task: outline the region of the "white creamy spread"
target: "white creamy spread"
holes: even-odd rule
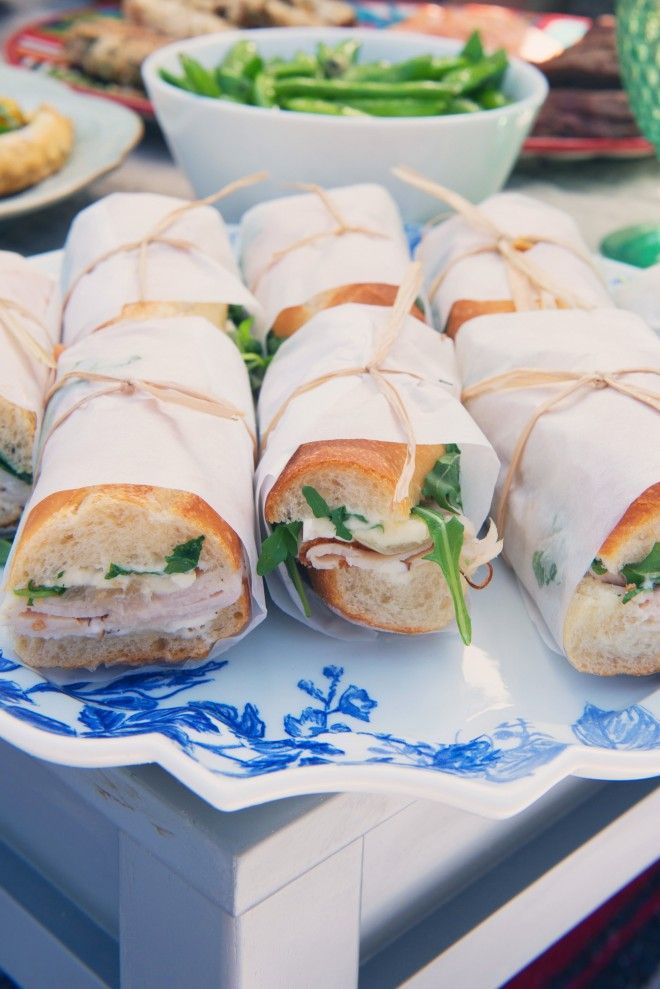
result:
[[[56,575],[52,582],[69,588],[78,587],[91,587],[106,590],[125,590],[130,586],[139,583],[141,593],[170,594],[192,586],[197,578],[195,569],[185,573],[173,574],[139,574],[118,576],[107,580],[104,575],[109,571],[88,567],[66,567],[60,576]]]
[[[345,524],[357,542],[383,555],[394,555],[406,550],[423,545],[429,541],[429,535],[427,527],[423,521],[414,517],[403,520],[392,520],[385,522],[375,519],[369,519],[365,522],[355,517],[349,517]],[[338,539],[334,524],[328,518],[303,520],[302,543],[318,539]]]

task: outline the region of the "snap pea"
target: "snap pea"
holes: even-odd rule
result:
[[[330,79],[342,76],[355,64],[361,45],[352,39],[348,39],[333,48],[323,43],[319,44],[317,50],[317,62],[322,74],[325,78]]]
[[[282,108],[291,111],[303,112],[336,116],[357,116],[362,117],[366,115],[363,111],[351,106],[324,100],[305,97],[301,97],[283,101]]]
[[[303,52],[295,54],[293,61],[285,62],[278,58],[271,59],[264,64],[264,71],[274,78],[286,78],[290,76],[308,76],[315,77],[319,75],[319,69],[317,59],[313,56]]]
[[[370,63],[362,65],[356,65],[347,71],[344,78],[351,81],[364,81],[397,82],[421,80],[438,81],[450,71],[464,67],[469,63],[460,56],[452,56],[439,58],[428,55],[422,55],[394,65],[386,62]]]
[[[463,95],[481,87],[487,82],[491,82],[502,76],[508,65],[507,56],[505,50],[500,50],[470,66],[454,70],[446,75],[443,80],[443,85],[451,89],[455,96]]]
[[[502,92],[496,88],[485,88],[473,94],[482,109],[494,109],[509,105],[510,102]]]
[[[482,108],[479,104],[473,100],[466,97],[457,97],[448,103],[446,112],[449,114],[454,114],[471,113],[480,111]]]
[[[208,70],[197,61],[182,53],[179,57],[185,78],[193,88],[196,93],[207,96],[214,97],[218,97],[222,95],[220,87],[213,73]]]
[[[254,81],[252,94],[254,105],[267,108],[276,106],[275,86],[275,82],[271,76],[264,72],[257,76]]]
[[[447,97],[438,100],[405,98],[401,99],[378,99],[374,98],[360,99],[355,98],[351,100],[349,105],[356,110],[369,115],[387,117],[403,117],[436,116],[447,112],[448,102]]]
[[[293,78],[275,81],[275,93],[278,100],[302,96],[325,99],[339,99],[343,102],[350,102],[354,99],[374,97],[397,99],[407,97],[415,99],[436,99],[443,96],[452,97],[455,88],[446,86],[444,82],[426,81],[418,81],[391,83],[383,82],[353,82],[341,79],[328,80],[318,79]]]

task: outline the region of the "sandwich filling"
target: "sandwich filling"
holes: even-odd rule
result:
[[[492,524],[484,537],[479,539],[471,522],[463,513],[460,486],[460,449],[455,445],[447,445],[444,453],[426,477],[422,489],[422,499],[407,519],[377,519],[366,516],[357,509],[345,506],[331,507],[313,486],[303,486],[301,491],[313,514],[305,519],[276,523],[270,536],[264,541],[257,567],[258,574],[267,574],[281,564],[285,566],[301,600],[305,614],[311,615],[305,584],[302,578],[305,569],[325,570],[353,567],[387,576],[396,583],[404,584],[415,561],[424,559],[435,562],[446,582],[451,595],[459,631],[465,643],[471,642],[471,623],[463,592],[463,578],[474,587],[486,586],[491,575],[480,585],[471,583],[472,575],[500,553],[501,543]]]
[[[177,546],[166,556],[162,567],[154,570],[129,568],[111,561],[103,568],[62,566],[53,576],[52,583],[39,583],[30,579],[24,587],[13,587],[15,602],[12,623],[18,635],[48,639],[76,636],[100,638],[106,635],[128,635],[146,631],[156,631],[190,638],[216,617],[219,610],[235,603],[242,593],[243,577],[241,569],[223,578],[216,569],[206,567],[200,558],[205,537],[201,535]]]
[[[588,577],[596,581],[610,585],[616,589],[622,605],[626,605],[635,598],[635,605],[642,605],[650,603],[651,595],[656,598],[654,592],[660,585],[660,542],[655,542],[649,554],[642,560],[624,565],[616,572],[611,571],[601,558],[596,557],[592,562]]]

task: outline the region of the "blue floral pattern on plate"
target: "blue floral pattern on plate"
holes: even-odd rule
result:
[[[211,771],[231,777],[253,777],[295,767],[364,763],[426,769],[465,778],[503,785],[532,775],[563,752],[569,743],[533,727],[523,717],[500,723],[491,731],[466,739],[458,737],[446,742],[415,741],[370,728],[372,715],[379,704],[366,688],[347,681],[343,666],[325,665],[316,679],[299,679],[297,688],[311,703],[301,698],[301,709],[284,715],[280,725],[267,726],[255,701],[247,699],[241,707],[215,700],[187,698],[186,694],[207,684],[219,685],[216,679],[229,664],[229,659],[213,660],[191,669],[123,673],[101,684],[85,679],[57,685],[30,673],[36,682],[26,687],[10,676],[23,668],[0,654],[0,709],[41,731],[82,739],[112,739],[158,733],[178,745],[191,759],[202,760]],[[660,723],[651,712],[636,703],[620,711],[606,711],[588,702],[572,727],[574,739],[585,746],[627,750],[645,750],[660,747]],[[61,694],[78,703],[75,721],[56,718],[40,709],[44,698]],[[346,744],[349,736],[358,746]]]

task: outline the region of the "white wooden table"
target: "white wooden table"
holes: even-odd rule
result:
[[[215,811],[156,766],[111,770],[70,769],[39,762],[0,741],[0,966],[25,989],[309,989],[387,989],[394,986],[496,988],[653,861],[659,852],[660,797],[652,781],[618,784],[568,780],[516,818],[494,822],[432,803],[391,797],[344,795],[290,799],[229,815]],[[658,163],[648,161],[567,165],[525,164],[511,183],[573,211],[592,247],[612,228],[660,215]],[[72,217],[89,202],[112,191],[142,189],[187,196],[190,188],[171,162],[157,131],[151,128],[143,144],[120,169],[62,205],[0,226],[0,247],[29,254],[60,247]],[[39,4],[24,4],[0,25],[0,36]]]

